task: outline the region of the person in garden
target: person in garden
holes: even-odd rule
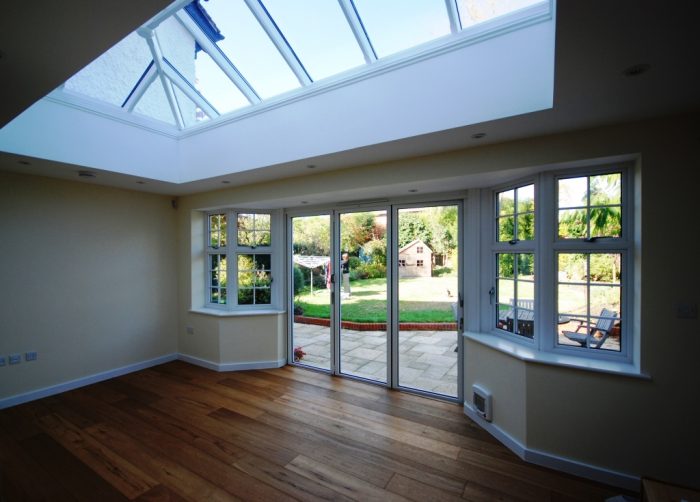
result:
[[[342,296],[347,297],[351,297],[350,278],[349,255],[347,252],[344,252],[341,257],[341,263],[342,281],[343,287]]]

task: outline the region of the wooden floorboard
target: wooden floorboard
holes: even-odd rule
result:
[[[460,406],[293,367],[222,374],[177,361],[0,411],[0,502],[20,500],[161,501],[204,500],[415,500],[524,500],[529,501],[604,500],[621,490],[525,463],[465,416]]]

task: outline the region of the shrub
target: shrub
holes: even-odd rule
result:
[[[382,264],[377,264],[370,263],[366,264],[363,264],[355,269],[353,271],[351,268],[350,279],[353,280],[371,279],[378,278],[382,278],[386,277],[386,266]]]
[[[299,266],[294,265],[293,272],[293,283],[294,295],[298,295],[305,286],[305,276],[303,272]]]

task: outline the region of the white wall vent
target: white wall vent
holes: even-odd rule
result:
[[[474,409],[478,415],[487,421],[492,421],[492,396],[490,392],[477,385],[473,385],[473,396],[472,401]]]

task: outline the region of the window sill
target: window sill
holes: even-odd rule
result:
[[[273,315],[286,314],[285,310],[274,309],[254,310],[218,310],[220,309],[201,307],[203,308],[195,308],[188,310],[191,313],[206,315],[217,317],[241,317],[256,316]]]
[[[646,380],[651,380],[651,376],[643,372],[632,364],[613,361],[593,359],[540,351],[533,348],[513,342],[492,334],[471,332],[465,332],[463,336],[468,339],[508,355],[526,362],[564,367],[617,375]]]

